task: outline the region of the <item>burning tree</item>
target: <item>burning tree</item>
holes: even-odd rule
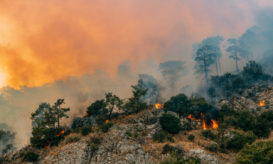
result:
[[[63,136],[64,132],[63,128],[60,125],[60,119],[69,117],[65,114],[71,109],[67,108],[62,108],[61,105],[64,104],[64,99],[58,99],[54,104],[52,107],[49,103],[41,103],[38,108],[35,112],[31,114],[32,126],[33,127],[32,131],[31,144],[36,147],[39,148],[45,147],[49,145],[51,146],[53,145],[57,145]]]

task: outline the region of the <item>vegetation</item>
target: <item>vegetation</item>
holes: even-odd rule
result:
[[[242,94],[246,88],[249,88],[255,84],[257,84],[261,82],[266,82],[269,80],[273,81],[273,77],[264,73],[262,66],[254,61],[249,61],[245,67],[244,66],[243,71],[239,72],[236,74],[227,73],[221,76],[212,76],[210,80],[210,83],[208,88],[208,94],[211,98],[216,97],[220,97],[222,96],[227,98],[231,98],[236,94]],[[211,91],[213,90],[214,92]]]
[[[191,134],[191,135],[188,136],[188,140],[193,141],[194,141],[195,137],[195,136]]]
[[[38,108],[35,112],[31,114],[32,125],[33,127],[32,132],[32,136],[30,140],[33,147],[42,148],[48,146],[56,146],[64,137],[64,130],[60,125],[60,120],[63,118],[68,118],[67,114],[66,113],[71,109],[67,108],[62,108],[61,105],[64,104],[64,99],[58,99],[54,104],[52,107],[49,103],[41,103]]]
[[[3,155],[4,155],[12,151],[13,149],[14,151],[14,145],[15,133],[9,130],[5,129],[0,129],[0,156]]]
[[[164,106],[165,110],[170,111],[176,112],[180,117],[183,116],[185,116],[189,114],[189,105],[190,101],[189,101],[187,96],[183,94],[179,94],[179,95],[172,97],[171,98],[171,99],[164,104]]]
[[[99,148],[100,142],[101,144],[101,139],[97,137],[91,137],[89,141],[89,150],[92,158],[93,155],[94,157],[94,155]]]
[[[160,132],[156,132],[153,136],[153,140],[158,142],[162,142],[167,138],[168,134],[168,132],[164,131],[158,131]]]
[[[85,126],[81,128],[81,133],[84,137],[85,136],[92,132],[92,126]]]
[[[40,158],[39,154],[36,154],[36,153],[32,151],[27,151],[29,152],[26,152],[20,155],[23,157],[23,161],[30,162],[35,162],[39,161],[39,156]]]
[[[186,159],[181,158],[183,157],[178,157],[174,154],[168,154],[168,156],[162,160],[160,164],[201,164],[201,160],[199,158],[191,157],[190,157]]]
[[[203,137],[208,138],[212,140],[213,140],[217,137],[216,136],[211,130],[204,130],[203,132],[202,130],[202,134],[201,132],[202,136],[205,136]]]
[[[164,130],[172,134],[176,134],[180,131],[181,127],[181,125],[180,120],[176,117],[170,114],[163,114],[160,118],[160,124],[163,130]]]
[[[129,98],[128,102],[124,105],[125,111],[125,112],[129,114],[133,113],[137,113],[141,111],[142,110],[146,109],[148,106],[143,99],[143,95],[144,97],[147,91],[147,89],[143,89],[143,88],[137,85],[134,86],[132,86],[133,92],[132,90],[133,94],[133,97]]]
[[[119,97],[111,93],[106,93],[105,96],[106,102],[105,100],[106,106],[106,107],[108,114],[108,119],[111,120],[114,108],[120,109],[122,105],[123,102],[122,101]]]
[[[256,137],[254,133],[253,132],[249,132],[245,133],[243,132],[237,131],[233,134],[234,136],[229,139],[228,138],[227,145],[227,149],[230,149],[235,151],[236,152],[243,148],[244,145],[253,143],[256,139]]]
[[[71,143],[79,141],[81,138],[82,137],[78,134],[72,134],[68,136],[65,141],[67,143]]]
[[[212,142],[209,143],[207,147],[208,150],[212,152],[216,152],[219,151],[220,148],[218,144],[217,143],[212,141]]]
[[[273,162],[273,141],[268,141],[266,142],[258,142],[251,144],[249,144],[245,145],[243,149],[237,154],[235,164],[272,164]]]
[[[165,144],[162,150],[162,154],[166,154],[171,153],[176,154],[174,155],[182,157],[184,153],[184,149],[182,147],[176,146],[172,146],[168,144]]]
[[[265,138],[269,137],[273,123],[273,111],[269,111],[265,112],[258,116],[255,116],[248,111],[244,110],[245,111],[236,111],[231,108],[227,106],[223,106],[219,113],[219,122],[222,126],[223,124],[227,127],[224,128],[231,127],[232,125],[232,127],[246,131],[253,131],[256,136]]]

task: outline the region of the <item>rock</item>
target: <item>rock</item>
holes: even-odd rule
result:
[[[201,159],[201,164],[218,164],[218,159],[208,154],[206,154],[204,150],[200,149],[196,149],[194,150],[189,150],[186,154],[187,157],[197,157]]]

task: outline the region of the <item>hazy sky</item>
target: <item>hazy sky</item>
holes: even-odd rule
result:
[[[5,122],[17,132],[17,142],[22,146],[28,142],[31,130],[30,113],[34,111],[40,102],[46,101],[51,102],[62,97],[66,99],[67,105],[71,107],[72,111],[70,115],[84,111],[89,102],[101,96],[107,91],[112,91],[123,97],[129,96],[130,85],[137,80],[137,73],[148,73],[157,77],[161,76],[158,69],[160,63],[172,60],[178,60],[184,63],[189,72],[187,77],[182,77],[183,82],[176,84],[181,87],[187,83],[192,84],[194,76],[190,76],[192,71],[193,62],[192,57],[192,45],[201,41],[207,37],[221,35],[226,39],[232,37],[239,37],[250,27],[257,24],[257,16],[261,11],[270,9],[273,5],[273,0],[0,0],[0,87],[9,86],[2,89],[0,96],[0,123]],[[224,67],[229,68],[233,64],[230,60],[222,63]],[[226,56],[222,60],[229,60]]]
[[[222,35],[228,37],[240,35],[250,26],[254,24],[255,13],[264,7],[272,6],[273,2],[269,0],[230,0],[226,1],[222,0],[128,0],[33,0],[23,1],[19,0],[0,0],[0,68],[5,74],[5,84],[17,88],[24,86],[39,86],[57,80],[64,79],[68,76],[80,76],[84,74],[91,74],[97,69],[103,70],[114,76],[120,63],[127,61],[131,61],[135,68],[140,61],[151,58],[155,58],[158,62],[171,59],[191,59],[191,45],[211,35]]]

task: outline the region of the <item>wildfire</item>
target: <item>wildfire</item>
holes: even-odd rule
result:
[[[265,100],[261,100],[259,103],[259,106],[262,107],[265,105]]]
[[[198,121],[202,122],[202,126],[201,126],[203,130],[206,130],[208,128],[206,124],[205,117],[203,114],[204,113],[199,114],[201,115],[202,119],[197,119],[195,118],[190,114],[186,117],[191,120],[198,122],[196,121],[200,122]],[[211,123],[211,128],[216,129],[218,129],[218,124],[215,120],[211,120],[212,124]]]
[[[217,129],[218,128],[218,124],[215,120],[211,120],[212,122],[212,127],[213,129]]]
[[[155,103],[155,108],[158,109],[163,109],[164,108],[164,104],[161,104],[157,103],[156,105]]]
[[[59,134],[55,135],[58,137],[64,134],[64,130],[62,130]]]
[[[207,127],[204,119],[203,117],[202,124],[202,129],[205,130],[207,129]]]

